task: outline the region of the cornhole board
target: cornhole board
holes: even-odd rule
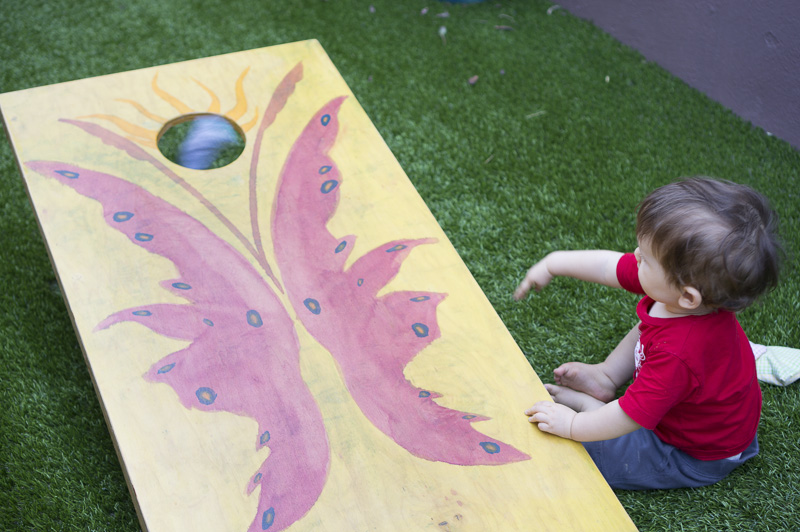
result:
[[[0,95],[3,117],[143,527],[146,531],[236,530],[632,530],[636,529],[580,444],[541,433],[525,419],[523,409],[549,395],[318,41],[312,40],[36,88]],[[155,144],[166,126],[196,113],[223,114],[246,137],[245,150],[232,164],[212,170],[189,170],[166,160]]]

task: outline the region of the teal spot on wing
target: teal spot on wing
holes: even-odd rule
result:
[[[345,241],[340,242],[335,249],[335,253],[339,253],[345,249],[347,245],[347,242]]]
[[[136,240],[144,242],[150,241],[154,238],[152,234],[144,233],[136,233],[134,237]]]
[[[303,303],[306,308],[313,314],[318,315],[321,313],[321,307],[318,301],[312,298],[307,298]]]
[[[168,373],[170,371],[175,367],[175,363],[170,363],[158,369],[157,373],[160,374]]]
[[[248,324],[254,327],[262,327],[263,323],[262,319],[259,313],[255,310],[247,310],[246,317]]]
[[[470,420],[475,418],[477,417],[476,415],[468,414],[463,416],[462,415],[462,419],[466,420]]]
[[[480,445],[487,453],[491,454],[495,454],[500,452],[500,446],[493,442],[481,442]]]
[[[363,278],[359,278],[357,281],[357,286],[362,286],[364,282],[364,280]]]
[[[420,391],[419,393],[419,397],[422,398],[426,398],[431,396],[431,393],[428,391]]]
[[[259,483],[262,478],[262,473],[258,473],[254,476],[253,481],[254,485],[255,484]]]
[[[429,327],[424,324],[420,323],[416,323],[412,325],[412,329],[416,336],[422,338],[428,336],[429,332]]]
[[[388,249],[385,251],[388,253],[399,251],[404,249],[408,246],[402,244],[398,244]]]
[[[322,193],[327,194],[331,192],[335,189],[336,189],[339,183],[335,180],[326,180],[322,185],[320,189]]]
[[[331,171],[332,167],[333,166],[327,165],[325,165],[319,168],[319,174],[325,174]]]
[[[213,327],[214,325],[213,321],[209,319],[205,318],[203,319],[203,323],[207,325],[208,326]]]
[[[323,126],[327,126],[329,123],[331,119],[331,115],[330,114],[326,114],[321,117],[321,123]]]
[[[421,302],[426,301],[430,299],[430,296],[416,296],[418,297],[411,298],[410,301],[415,302]]]
[[[120,212],[116,212],[113,216],[113,220],[117,222],[124,222],[129,220],[134,216],[133,213],[125,211],[118,211]]]
[[[172,283],[172,286],[177,289],[184,290],[189,290],[192,288],[189,284],[181,282],[175,282],[177,283]]]
[[[132,314],[138,316],[148,316],[152,315],[152,312],[147,310],[135,310],[137,311],[133,311]]]
[[[275,510],[271,507],[262,514],[262,530],[266,530],[271,527],[274,521],[275,515]]]
[[[210,405],[214,403],[217,397],[217,395],[212,388],[204,387],[200,387],[196,392],[196,397],[198,398],[199,402],[205,405]]]
[[[55,172],[59,174],[70,179],[75,179],[79,177],[79,174],[75,172],[64,170],[60,170]]]
[[[269,431],[266,431],[260,435],[259,441],[261,445],[264,445],[269,442],[270,438],[270,434]]]

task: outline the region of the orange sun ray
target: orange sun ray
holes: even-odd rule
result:
[[[158,73],[156,73],[152,82],[152,89],[156,94],[182,114],[189,114],[194,111],[175,97],[160,88],[157,83]]]
[[[150,129],[136,124],[117,116],[105,114],[94,114],[78,118],[92,118],[110,121],[126,134],[126,138],[142,146],[156,149],[161,128],[171,120],[152,112],[136,101],[128,99],[115,99],[132,106],[142,115],[158,124],[157,129]],[[158,82],[158,72],[153,77],[151,85],[153,92],[175,109],[182,115],[191,115],[201,113],[221,114],[221,104],[220,99],[214,91],[197,79],[191,78],[211,97],[211,102],[205,111],[194,109],[176,97],[159,87]],[[243,82],[251,67],[247,67],[240,74],[235,85],[235,93],[236,103],[230,110],[222,115],[237,123],[243,132],[247,132],[255,126],[260,118],[257,106],[254,110],[252,118],[245,123],[238,123],[248,110],[248,104]]]
[[[202,83],[196,79],[192,78],[194,82],[198,84],[202,88],[211,96],[212,101],[207,110],[208,114],[209,113],[219,114],[221,106],[220,105],[220,101],[216,94],[210,89]]]
[[[236,83],[236,105],[224,115],[237,123],[240,117],[242,117],[247,109],[247,103],[246,96],[244,92],[243,83],[244,78],[249,71],[249,66],[243,70]]]
[[[132,140],[139,142],[138,138],[145,141],[154,141],[156,136],[157,132],[140,126],[135,125],[123,119],[113,115],[99,114],[93,114],[77,118],[97,118],[110,121],[123,131],[137,138]]]
[[[258,121],[259,117],[258,107],[255,108],[255,109],[253,118],[248,122],[244,124],[241,124],[240,126],[244,132],[247,132],[255,126]]]
[[[166,118],[159,116],[149,111],[143,106],[137,102],[132,100],[126,99],[119,99],[115,100],[118,101],[129,104],[136,108],[140,113],[154,121],[160,123],[164,123],[168,120]]]

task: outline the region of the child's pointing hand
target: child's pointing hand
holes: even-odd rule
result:
[[[519,300],[523,299],[531,289],[539,291],[552,281],[553,276],[549,271],[546,264],[547,257],[532,266],[527,272],[525,277],[514,292],[514,299]]]

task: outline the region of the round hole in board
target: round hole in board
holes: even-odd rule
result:
[[[238,124],[224,116],[210,113],[194,113],[177,117],[167,122],[158,134],[157,145],[162,155],[174,163],[189,169],[204,170],[219,168],[229,165],[237,159],[243,151],[246,143],[244,133]]]

